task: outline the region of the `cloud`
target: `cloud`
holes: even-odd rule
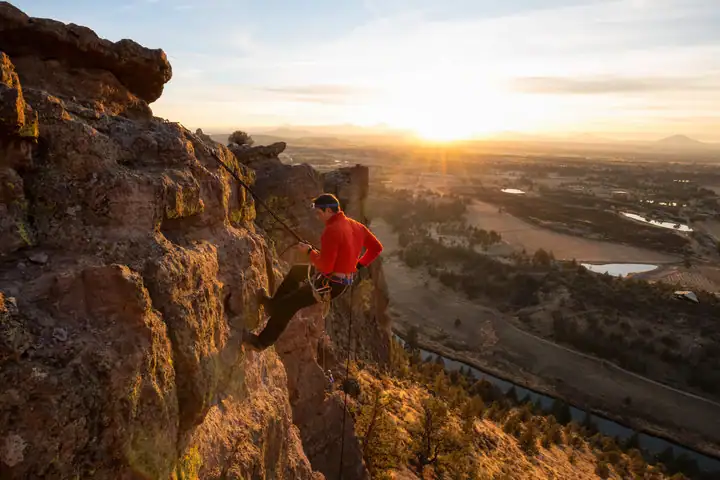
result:
[[[597,94],[648,93],[690,90],[720,91],[720,86],[715,79],[703,77],[617,77],[609,76],[605,77],[576,78],[570,77],[526,77],[516,78],[511,81],[511,86],[516,92],[538,94]]]
[[[377,92],[375,89],[351,85],[333,84],[314,84],[310,85],[268,87],[259,87],[258,89],[262,91],[277,95],[283,99],[287,100],[303,102],[324,103],[355,103],[367,98]]]
[[[263,90],[280,93],[285,93],[303,95],[328,95],[332,96],[337,95],[348,95],[360,93],[366,93],[370,90],[354,86],[346,85],[305,85],[303,86],[271,87],[263,87]]]
[[[288,26],[283,28],[283,45],[268,36],[268,31],[248,17],[242,26],[210,32],[212,48],[185,47],[198,51],[192,57],[175,51],[174,70],[203,70],[203,75],[193,72],[182,78],[178,75],[166,93],[175,97],[191,82],[198,84],[195,100],[207,102],[208,109],[223,108],[221,113],[239,118],[261,112],[294,118],[354,121],[358,116],[368,121],[394,121],[446,112],[462,104],[465,110],[480,112],[472,121],[488,123],[486,110],[492,105],[492,121],[525,119],[530,127],[561,122],[571,125],[601,117],[632,125],[638,117],[651,118],[652,108],[663,108],[666,114],[709,115],[720,99],[720,92],[713,79],[720,78],[720,37],[712,23],[720,19],[716,0],[607,0],[598,1],[548,0],[561,7],[547,7],[544,0],[524,0],[531,7],[522,12],[519,7],[483,10],[487,2],[465,2],[474,6],[447,13],[462,0],[433,3],[445,11],[440,15],[428,15],[428,2],[393,1],[389,6],[376,0],[366,0],[365,7],[378,15],[370,21],[312,42]],[[222,102],[232,98],[232,109]]]

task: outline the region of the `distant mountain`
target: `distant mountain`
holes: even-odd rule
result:
[[[259,131],[256,135],[262,135],[278,137],[287,138],[295,138],[311,136],[313,135],[313,131],[302,129],[295,129],[291,127],[279,127],[271,130]]]
[[[655,143],[662,145],[668,146],[685,147],[695,147],[708,145],[703,142],[696,140],[685,135],[673,135],[659,140]]]

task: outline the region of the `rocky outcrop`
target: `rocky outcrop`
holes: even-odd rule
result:
[[[386,311],[389,303],[389,294],[382,266],[383,259],[381,255],[369,268],[369,276],[364,274],[353,292],[352,299],[348,297],[338,299],[339,306],[331,312],[332,337],[335,345],[343,349],[343,356],[347,355],[347,345],[351,346],[350,354],[356,358],[382,364],[388,362],[390,357],[390,319]],[[324,190],[335,195],[345,207],[346,212],[352,217],[371,227],[365,212],[365,205],[369,189],[369,171],[367,166],[357,165],[329,172],[324,175]],[[351,307],[355,320],[352,326],[352,331],[348,337],[349,322],[344,319],[349,318]]]
[[[249,183],[254,177],[226,148],[213,145],[179,125],[146,115],[140,107],[158,97],[171,72],[164,53],[145,49],[129,41],[109,43],[83,27],[30,18],[5,3],[0,4],[0,49],[10,56],[2,56],[2,133],[0,145],[0,384],[0,478],[93,478],[98,479],[177,478],[317,479],[303,449],[289,402],[286,369],[273,350],[258,355],[242,351],[239,340],[243,327],[254,327],[260,321],[253,292],[268,284],[269,252],[265,237],[256,232],[254,203],[208,153],[210,146]],[[56,76],[42,76],[43,69],[54,69]]]
[[[265,170],[275,168],[280,164],[278,157],[286,148],[286,142],[277,142],[270,145],[250,146],[246,144],[239,144],[230,142],[228,147],[242,163],[257,170]]]
[[[23,179],[17,172],[29,167],[31,163],[31,149],[37,138],[38,133],[36,112],[25,101],[21,84],[13,64],[8,56],[0,51],[0,256],[33,243],[33,236],[28,224],[27,203],[25,196]]]
[[[313,467],[332,479],[338,475],[342,451],[342,478],[355,479],[369,478],[363,462],[359,442],[355,436],[352,418],[348,413],[343,431],[344,398],[339,387],[345,376],[345,360],[348,353],[355,359],[383,363],[389,359],[389,330],[386,325],[387,290],[382,273],[382,266],[379,260],[353,289],[335,301],[328,317],[324,319],[318,306],[303,310],[295,316],[275,346],[286,367],[294,421],[299,428],[305,451]],[[346,212],[354,218],[367,223],[363,208],[368,188],[368,167],[357,167],[321,174],[308,165],[285,165],[276,157],[281,151],[259,150],[257,146],[240,148],[230,143],[230,148],[242,162],[252,167],[256,174],[255,189],[277,213],[303,237],[319,246],[319,238],[323,226],[313,214],[310,204],[312,198],[325,191],[337,194]],[[258,207],[257,222],[268,234],[277,250],[281,252],[297,241],[263,209]],[[276,276],[280,278],[293,260],[291,254]],[[329,378],[335,378],[335,383],[331,384]],[[247,155],[255,149],[256,155]],[[350,331],[352,342],[348,343]]]
[[[159,49],[147,49],[128,39],[112,42],[100,38],[88,28],[47,19],[31,18],[7,2],[0,2],[0,48],[12,58],[25,87],[48,91],[61,98],[74,99],[87,106],[112,114],[125,114],[133,116],[147,117],[152,115],[147,104],[156,100],[161,96],[164,85],[172,76],[171,67],[164,52]]]
[[[283,164],[278,157],[286,148],[285,142],[279,142],[272,145],[251,147],[230,143],[228,147],[242,164],[252,169],[255,175],[254,189],[264,200],[267,205],[284,221],[297,231],[301,237],[318,246],[323,225],[314,215],[310,207],[311,200],[323,191],[323,176],[307,164],[292,166]],[[288,247],[293,245],[297,240],[284,229],[281,224],[263,209],[258,207],[257,223],[268,236],[281,256]]]

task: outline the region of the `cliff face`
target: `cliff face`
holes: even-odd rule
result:
[[[328,317],[323,319],[319,308],[315,307],[299,312],[275,346],[286,367],[294,421],[300,430],[305,451],[314,468],[331,478],[338,476],[341,451],[343,459],[343,479],[367,478],[359,446],[353,432],[352,418],[346,418],[345,430],[342,429],[343,399],[339,392],[326,394],[331,375],[339,385],[345,374],[345,361],[348,354],[354,359],[383,363],[389,360],[390,331],[385,312],[388,299],[380,259],[356,286],[334,301]],[[322,175],[308,165],[285,165],[277,158],[286,146],[280,143],[269,147],[247,147],[230,143],[229,147],[240,161],[254,170],[256,177],[254,188],[277,214],[304,238],[318,245],[323,226],[314,216],[310,205],[311,199],[325,191],[335,193],[350,216],[365,223],[364,205],[368,188],[368,172],[366,167],[358,166]],[[297,241],[264,209],[258,207],[257,222],[268,235],[279,254]],[[277,287],[293,258],[290,254],[282,256],[289,261],[278,268],[271,292]]]
[[[0,478],[65,478],[131,479],[140,478],[323,478],[309,465],[295,424],[287,390],[305,392],[287,373],[280,356],[272,349],[261,354],[244,353],[239,341],[243,326],[255,327],[260,320],[253,292],[267,285],[273,262],[264,236],[255,231],[253,202],[207,152],[210,142],[179,125],[153,117],[147,103],[158,98],[171,70],[162,51],[145,49],[130,41],[106,42],[86,28],[46,20],[30,19],[9,4],[0,1],[0,187],[0,384]],[[225,147],[218,147],[218,155],[251,182],[253,174]]]

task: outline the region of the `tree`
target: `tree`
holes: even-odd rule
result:
[[[640,448],[640,445],[639,436],[637,432],[635,432],[627,439],[624,445],[625,449],[627,449],[627,450]]]
[[[512,386],[506,393],[505,395],[509,401],[513,404],[517,404],[518,403],[518,399],[516,390],[514,386]]]
[[[532,260],[532,264],[546,267],[550,266],[553,260],[554,260],[554,256],[552,252],[548,252],[541,248],[537,250],[533,256]]]
[[[434,397],[423,399],[420,417],[416,423],[410,426],[411,440],[410,450],[414,460],[416,471],[421,474],[426,466],[435,466],[443,455],[447,454],[463,445],[458,445],[457,439],[448,430],[448,408],[444,402]]]
[[[252,146],[254,143],[254,141],[250,135],[243,131],[239,130],[232,133],[229,138],[229,143],[235,143],[239,145],[243,145]]]
[[[598,462],[595,472],[600,478],[605,479],[609,477],[610,473],[608,465],[604,462]]]
[[[587,432],[592,433],[597,433],[598,431],[597,425],[594,422],[590,413],[588,412],[587,411],[583,420],[582,425],[586,430]]]
[[[385,470],[396,468],[407,461],[407,455],[402,452],[400,444],[397,440],[398,433],[397,428],[387,413],[387,401],[384,397],[380,388],[377,388],[374,393],[374,401],[370,404],[363,406],[358,417],[356,428],[363,433],[362,438],[362,454],[368,469],[373,478],[379,478]]]
[[[552,404],[551,411],[553,415],[559,423],[565,425],[569,423],[572,419],[571,411],[569,405],[561,400],[557,399]]]
[[[409,351],[412,352],[419,349],[419,332],[418,327],[413,325],[408,331],[406,345]]]
[[[537,437],[537,433],[532,423],[528,423],[524,431],[519,438],[519,444],[522,449],[529,455],[535,455],[539,452],[536,439]]]

